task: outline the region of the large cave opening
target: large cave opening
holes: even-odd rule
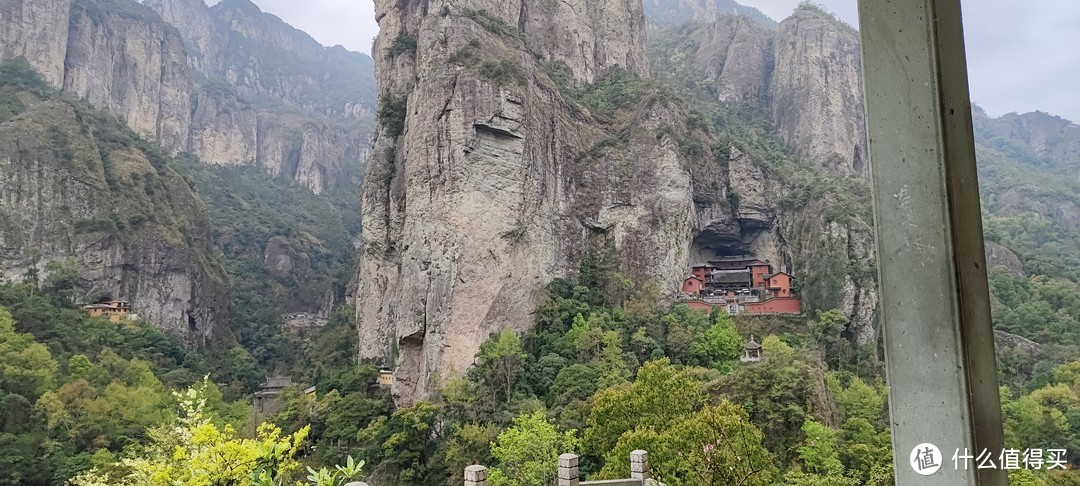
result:
[[[693,239],[690,254],[690,261],[692,265],[722,258],[746,255],[752,253],[747,244],[737,235],[727,234],[707,230],[702,232]]]

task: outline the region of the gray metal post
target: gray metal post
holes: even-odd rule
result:
[[[630,459],[630,463],[631,479],[638,479],[644,482],[649,479],[648,454],[645,450],[636,450],[631,452]]]
[[[487,486],[487,467],[480,465],[472,465],[465,468],[464,475],[464,486]]]
[[[579,486],[580,482],[578,465],[580,460],[577,455],[570,453],[566,453],[559,456],[558,473],[558,486]]]
[[[1004,444],[986,271],[959,0],[859,0],[868,128],[885,350],[897,485],[943,485],[1008,484],[1002,469],[979,469],[971,462],[954,469],[953,452],[977,455],[986,448],[996,460]],[[930,443],[941,451],[939,456],[916,445]],[[933,469],[932,462],[941,466],[931,475],[920,474]]]

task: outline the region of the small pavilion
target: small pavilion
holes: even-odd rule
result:
[[[739,361],[744,363],[751,362],[757,362],[761,360],[761,352],[762,346],[756,342],[753,336],[751,335],[750,339],[743,347],[743,354]]]

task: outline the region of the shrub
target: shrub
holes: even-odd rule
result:
[[[380,99],[377,113],[377,117],[379,125],[386,130],[386,134],[391,137],[395,138],[402,134],[404,130],[407,111],[407,96],[396,96],[386,93]]]
[[[54,94],[55,90],[29,63],[26,59],[22,57],[6,60],[0,63],[0,86],[12,86],[26,89],[31,92],[40,97],[45,97]]]
[[[514,82],[520,85],[527,84],[527,79],[523,70],[517,64],[512,61],[504,59],[499,61],[485,61],[481,66],[480,71],[482,75],[501,84],[505,84],[509,82]]]
[[[409,33],[406,29],[402,28],[391,44],[387,49],[387,56],[393,58],[401,54],[406,53],[415,56],[417,48],[417,39]]]
[[[448,63],[465,65],[474,60],[475,52],[480,46],[479,40],[473,39],[464,46],[452,54],[448,59]]]
[[[524,36],[520,30],[507,23],[502,19],[491,14],[485,10],[479,10],[466,8],[462,11],[464,16],[476,22],[491,33],[525,42]]]

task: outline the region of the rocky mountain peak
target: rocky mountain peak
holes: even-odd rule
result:
[[[647,79],[640,5],[624,1],[543,3],[474,1],[459,3],[378,0],[375,5],[381,31],[374,50],[380,94],[379,130],[363,189],[363,246],[356,302],[361,357],[394,364],[394,395],[400,404],[427,398],[439,385],[435,378],[469,368],[480,345],[491,333],[508,328],[525,331],[545,286],[555,278],[576,276],[583,258],[599,249],[616,252],[620,273],[638,285],[654,280],[667,296],[675,297],[691,262],[724,254],[754,253],[784,270],[796,265],[811,285],[827,278],[811,276],[805,262],[829,261],[846,270],[850,258],[867,258],[866,227],[818,220],[828,204],[815,205],[816,219],[782,212],[778,202],[786,191],[778,168],[714,136],[708,121],[678,97]],[[713,34],[729,43],[712,53],[731,67],[718,69],[717,78],[729,82],[731,98],[756,98],[767,94],[769,33],[761,26],[733,17],[726,31]],[[865,324],[872,320],[875,292],[858,288],[863,282],[840,274],[828,285],[827,300]],[[827,246],[800,240],[796,259],[785,232],[797,222],[810,220],[836,233]],[[758,65],[759,75],[745,77],[738,67],[741,63]]]
[[[374,115],[375,93],[372,62],[366,55],[321,46],[313,39],[247,1],[225,1],[211,8],[200,0],[149,0],[144,4],[131,0],[7,0],[0,20],[0,53],[4,58],[24,56],[54,85],[122,116],[137,133],[151,137],[174,152],[192,152],[207,162],[220,165],[254,165],[297,181],[317,193],[342,175],[360,172],[369,146]]]
[[[530,53],[548,61],[565,63],[576,80],[589,83],[609,69],[619,67],[643,76],[648,75],[648,63],[645,51],[645,17],[639,1],[633,0],[616,0],[552,2],[473,0],[453,2],[442,0],[430,2],[396,2],[376,0],[376,16],[380,24],[380,34],[375,51],[378,58],[379,51],[400,54],[394,46],[403,47],[402,42],[429,42],[435,38],[424,39],[425,35],[435,35],[445,40],[443,29],[456,19],[468,19],[481,28],[513,40],[508,47]],[[393,61],[381,63],[381,67],[401,72],[402,62],[395,54]],[[383,82],[388,75],[380,77],[380,86],[393,86]]]
[[[1080,126],[1064,118],[1039,111],[1019,114],[1009,113],[997,118],[988,117],[983,110],[975,106],[973,110],[973,123],[978,134],[990,145],[1009,154],[1036,165],[1049,165],[1058,170],[1075,170],[1080,164]]]
[[[761,26],[770,29],[776,29],[777,22],[767,16],[756,8],[743,5],[731,0],[644,0],[643,5],[650,26],[656,28],[693,20],[700,21],[706,21],[716,16],[732,15],[746,17]]]
[[[857,32],[841,23],[830,14],[812,6],[802,6],[781,23],[773,43],[774,68],[770,84],[770,107],[780,136],[789,145],[820,166],[829,170],[866,177],[868,170],[859,40]]]
[[[684,69],[702,73],[721,102],[755,106],[768,112],[780,138],[787,146],[819,168],[835,174],[864,177],[868,175],[859,41],[857,32],[820,8],[805,4],[780,23],[776,30],[771,30],[744,16],[720,14],[704,22],[689,22],[664,30],[653,43],[680,60]]]
[[[507,327],[523,331],[531,325],[529,314],[552,278],[573,275],[583,254],[591,245],[608,242],[624,255],[626,275],[661,280],[665,289],[676,289],[687,262],[694,194],[681,152],[673,139],[659,145],[652,130],[634,130],[625,144],[602,143],[617,131],[679,123],[675,131],[689,133],[684,114],[658,102],[610,127],[568,98],[559,85],[585,86],[616,75],[624,85],[640,84],[648,70],[641,3],[628,0],[545,2],[430,2],[378,0],[375,7],[381,30],[374,50],[380,94],[380,129],[363,188],[363,252],[356,304],[362,356],[396,364],[394,394],[404,404],[426,397],[438,386],[434,378],[469,368],[476,351],[489,334]],[[664,227],[656,227],[657,215],[663,213]]]

